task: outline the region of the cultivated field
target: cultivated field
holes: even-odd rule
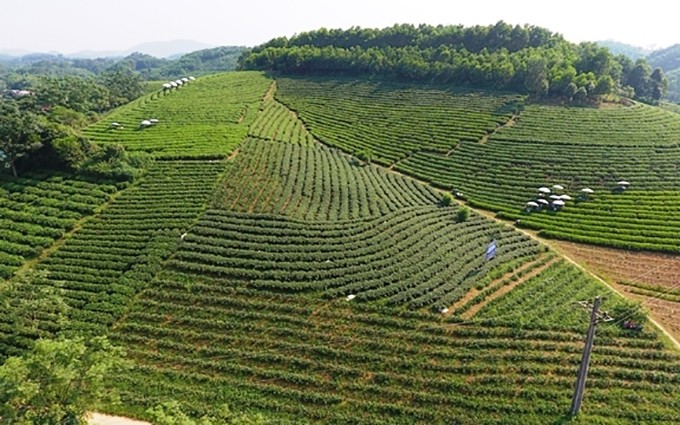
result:
[[[105,410],[143,418],[145,409],[174,398],[197,417],[226,402],[233,410],[263,413],[275,423],[396,424],[429,423],[484,424],[565,424],[590,314],[576,303],[603,295],[603,310],[633,313],[637,308],[592,277],[526,235],[454,203],[445,207],[441,192],[395,170],[459,189],[475,203],[494,206],[532,226],[612,202],[609,230],[626,217],[617,208],[637,194],[656,194],[641,178],[631,192],[604,195],[605,178],[592,199],[558,212],[523,216],[521,211],[534,186],[563,180],[523,168],[516,157],[506,158],[507,176],[487,171],[516,145],[548,162],[564,140],[520,142],[500,139],[502,134],[523,131],[524,114],[542,113],[542,108],[521,110],[521,96],[344,80],[269,79],[258,73],[236,73],[204,78],[169,94],[157,93],[113,113],[110,118],[126,122],[125,129],[114,131],[129,148],[153,151],[157,159],[140,180],[126,188],[35,266],[47,274],[24,289],[40,287],[60,293],[70,308],[70,323],[59,323],[48,315],[32,333],[20,333],[10,310],[0,311],[0,349],[4,356],[18,351],[38,336],[62,332],[69,335],[107,334],[127,351],[132,369],[110,380],[111,387],[120,391],[123,403]],[[571,424],[674,424],[680,422],[680,353],[670,349],[650,324],[641,332],[623,330],[618,321],[599,325],[583,411]],[[87,131],[101,142],[115,141],[107,119]],[[654,150],[671,164],[665,153],[678,147],[642,144],[625,148]],[[650,204],[660,228],[673,232],[673,216],[660,221],[663,211]],[[581,147],[586,141],[573,139],[574,152],[604,152],[608,145]],[[192,120],[169,119],[161,114],[190,107]],[[160,124],[140,131],[127,127],[153,115]],[[656,113],[650,107],[609,109],[611,114]],[[490,195],[494,179],[508,192],[504,202]],[[641,234],[642,241],[664,249],[663,237]],[[347,154],[354,151],[373,152],[371,164]],[[498,245],[494,259],[484,258],[491,241]],[[584,236],[594,241],[597,235],[588,227]],[[598,162],[570,171],[581,174]],[[632,242],[633,229],[623,235]]]
[[[636,104],[632,106],[615,105],[605,109],[527,105],[517,96],[479,92],[468,92],[432,87],[425,89],[379,82],[318,79],[280,78],[276,98],[298,112],[313,134],[324,142],[350,152],[370,149],[378,162],[443,188],[460,192],[474,205],[502,213],[503,217],[522,220],[523,225],[540,230],[543,236],[629,249],[680,252],[680,216],[677,208],[680,202],[680,116],[657,108]],[[525,203],[536,199],[538,187],[556,184],[566,187],[560,194],[577,199],[584,187],[596,191],[587,202],[570,202],[559,214],[545,209],[539,213],[523,214]],[[628,191],[616,192],[617,182],[623,180],[632,183]]]

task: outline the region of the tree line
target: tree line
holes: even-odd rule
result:
[[[140,75],[129,69],[122,68],[104,72],[97,77],[32,75],[12,73],[7,75],[2,80],[6,89],[0,90],[0,163],[16,177],[22,170],[48,168],[63,168],[81,171],[91,170],[96,174],[103,174],[115,178],[130,178],[134,172],[130,167],[130,163],[146,163],[147,159],[133,158],[121,149],[100,149],[80,136],[80,129],[98,120],[101,114],[135,99],[145,93]]]
[[[568,42],[560,35],[536,26],[513,26],[501,21],[494,25],[466,27],[461,26],[397,25],[382,29],[321,29],[293,36],[276,38],[244,53],[239,59],[239,68],[282,72],[287,74],[314,75],[382,76],[405,80],[458,84],[490,89],[517,91],[538,98],[557,98],[576,103],[596,102],[608,95],[621,95],[656,104],[663,96],[668,82],[660,69],[653,70],[644,58],[634,61],[622,55],[614,55],[608,49],[589,42],[577,44]]]

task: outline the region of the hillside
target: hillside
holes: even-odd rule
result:
[[[675,115],[642,105],[593,110],[529,104],[522,95],[365,80],[272,78],[255,72],[206,76],[179,89],[154,93],[113,112],[85,133],[100,144],[121,143],[129,149],[151,152],[157,160],[130,186],[84,186],[89,191],[99,188],[98,208],[57,223],[70,230],[31,265],[44,273],[22,289],[25,295],[45,287],[62,295],[70,309],[68,324],[42,314],[35,329],[18,329],[20,307],[0,311],[0,349],[3,355],[19,352],[37,336],[107,334],[126,350],[134,368],[109,382],[122,393],[123,405],[108,406],[107,411],[143,417],[145,408],[175,398],[197,417],[226,402],[232,409],[266,413],[275,423],[413,423],[544,424],[566,421],[589,314],[575,302],[603,295],[605,310],[620,312],[617,321],[599,326],[583,412],[572,423],[668,424],[680,421],[680,353],[669,349],[650,324],[640,334],[620,328],[629,314],[637,314],[636,307],[572,264],[525,234],[463,207],[443,204],[441,193],[418,180],[463,190],[473,203],[493,204],[492,181],[500,181],[504,210],[538,226],[540,221],[571,216],[574,205],[556,214],[523,215],[520,212],[537,184],[565,182],[566,176],[533,171],[519,157],[503,156],[526,148],[538,164],[553,164],[555,151],[568,145],[574,153],[594,151],[593,160],[604,161],[614,144],[622,156],[608,161],[567,168],[598,190],[582,208],[634,200],[638,191],[653,202],[655,175],[647,172],[650,163],[624,160],[642,148],[674,162]],[[634,185],[629,193],[601,194],[619,176],[597,177],[591,167],[624,167]],[[8,223],[23,208],[25,185],[6,184],[0,216]],[[553,117],[558,112],[583,128],[560,129]],[[74,176],[42,178],[66,187]],[[484,259],[489,242],[496,240],[496,258]],[[140,119],[158,118],[159,124],[139,130]],[[632,118],[647,126],[614,128]],[[371,163],[350,155],[362,150]],[[125,126],[111,129],[112,120]]]

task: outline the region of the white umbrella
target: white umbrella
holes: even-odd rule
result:
[[[350,294],[346,296],[346,300],[349,301],[353,300],[356,296],[355,294]]]
[[[561,195],[560,198],[562,200],[569,201],[567,200],[572,200],[572,197],[568,195],[564,194],[565,195]]]
[[[148,120],[144,120],[142,121],[141,121],[140,125],[145,126],[150,126],[152,123]]]
[[[164,88],[168,89],[172,87],[173,86],[169,83],[164,83],[163,86]]]
[[[551,193],[551,190],[549,188],[545,187],[540,187],[538,190],[538,192],[546,194],[549,193]]]
[[[629,186],[630,184],[629,182],[625,181],[621,181],[617,182],[617,185],[622,186]]]
[[[539,206],[540,205],[536,202],[530,201],[531,202],[527,202],[526,205],[527,207],[531,207],[538,208]]]
[[[564,190],[564,187],[562,185],[556,184],[552,186],[553,189],[558,190]]]
[[[551,194],[549,198],[554,200],[558,200],[561,199],[561,196],[555,194]]]
[[[171,86],[172,87],[178,87],[178,84],[174,81],[173,81],[169,83]]]
[[[587,194],[591,194],[595,191],[589,188],[585,188],[580,191]]]
[[[564,206],[565,204],[565,202],[561,200],[556,200],[551,203],[555,206]]]
[[[195,77],[191,76],[189,76],[188,79],[192,81],[196,80],[195,79]]]
[[[543,199],[538,199],[537,202],[538,203],[546,205],[549,205],[549,202],[547,200]]]
[[[190,80],[186,77],[184,77],[180,79],[184,82],[188,82]]]
[[[148,120],[151,124],[155,124],[159,122],[159,120],[154,118]]]

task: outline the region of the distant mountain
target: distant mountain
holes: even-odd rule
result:
[[[648,61],[653,68],[659,67],[663,69],[665,73],[669,73],[679,68],[680,68],[680,44],[676,44],[667,48],[654,51],[646,57]]]
[[[596,43],[604,47],[607,47],[613,53],[617,55],[622,54],[634,60],[644,57],[651,52],[651,50],[636,46],[612,40],[607,40],[603,41],[597,41]]]
[[[142,53],[159,58],[176,59],[188,53],[215,47],[215,46],[192,40],[173,40],[169,41],[142,43],[125,50],[116,51],[114,50],[85,50],[71,53],[51,52],[46,53],[17,49],[0,49],[0,60],[24,59],[28,56],[30,61],[37,55],[42,55],[63,56],[68,58],[85,59],[110,58],[120,58],[128,56],[134,53]]]
[[[173,41],[159,42],[152,42],[140,44],[131,48],[124,52],[123,57],[133,53],[142,53],[161,58],[169,58],[174,56],[176,57],[184,54],[215,47],[216,46],[191,40],[171,40]]]
[[[124,52],[120,51],[101,51],[85,50],[65,55],[70,58],[83,59],[111,58],[121,57],[125,56]]]

